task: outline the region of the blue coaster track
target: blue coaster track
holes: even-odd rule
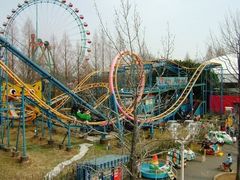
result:
[[[43,69],[20,51],[15,47],[9,43],[6,39],[1,36],[0,37],[0,44],[9,51],[17,57],[24,63],[30,67],[33,70],[38,73],[41,77],[46,79],[52,84],[58,88],[63,92],[67,94],[71,97],[72,97],[75,102],[85,107],[93,113],[99,117],[103,118],[103,120],[106,120],[107,118],[104,114],[95,109],[89,104],[71,90],[68,88],[55,78],[49,73]]]

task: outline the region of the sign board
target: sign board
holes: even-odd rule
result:
[[[162,86],[183,86],[187,85],[188,82],[188,78],[186,77],[158,77],[156,78],[157,84],[157,85],[161,87]]]

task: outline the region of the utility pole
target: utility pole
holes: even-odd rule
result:
[[[237,171],[236,180],[240,180],[240,104],[239,102],[237,106],[238,110],[238,132],[237,130],[238,134],[237,140],[238,146],[238,150],[237,165]],[[238,64],[238,91],[240,95],[240,38],[239,36],[238,43],[238,50],[237,54]]]

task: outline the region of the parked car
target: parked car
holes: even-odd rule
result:
[[[169,160],[173,163],[174,167],[179,169],[180,167],[181,169],[181,151],[179,149],[175,149],[175,148],[173,149],[169,151],[168,150],[167,159]],[[185,149],[184,150],[184,163],[186,167],[186,161],[190,161],[196,159],[196,155],[195,152],[194,152],[189,148]]]
[[[220,131],[209,131],[208,136],[207,135],[208,140],[212,142],[213,144],[217,144],[215,143],[220,144],[224,144],[224,141],[223,136],[218,132]]]
[[[224,131],[218,131],[218,136],[222,138],[224,141],[224,143],[228,144],[232,144],[233,142],[233,138],[228,134]]]
[[[224,131],[210,131],[208,134],[208,139],[213,143],[217,143],[221,144],[225,143],[228,144],[232,144],[233,142],[233,140],[231,136]]]
[[[195,152],[193,152],[189,147],[188,149],[184,149],[184,159],[185,157],[188,161],[195,160],[196,159],[196,155]]]

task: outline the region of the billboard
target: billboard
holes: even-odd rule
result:
[[[162,87],[171,86],[186,86],[188,82],[188,77],[156,77],[156,81],[158,86]]]

